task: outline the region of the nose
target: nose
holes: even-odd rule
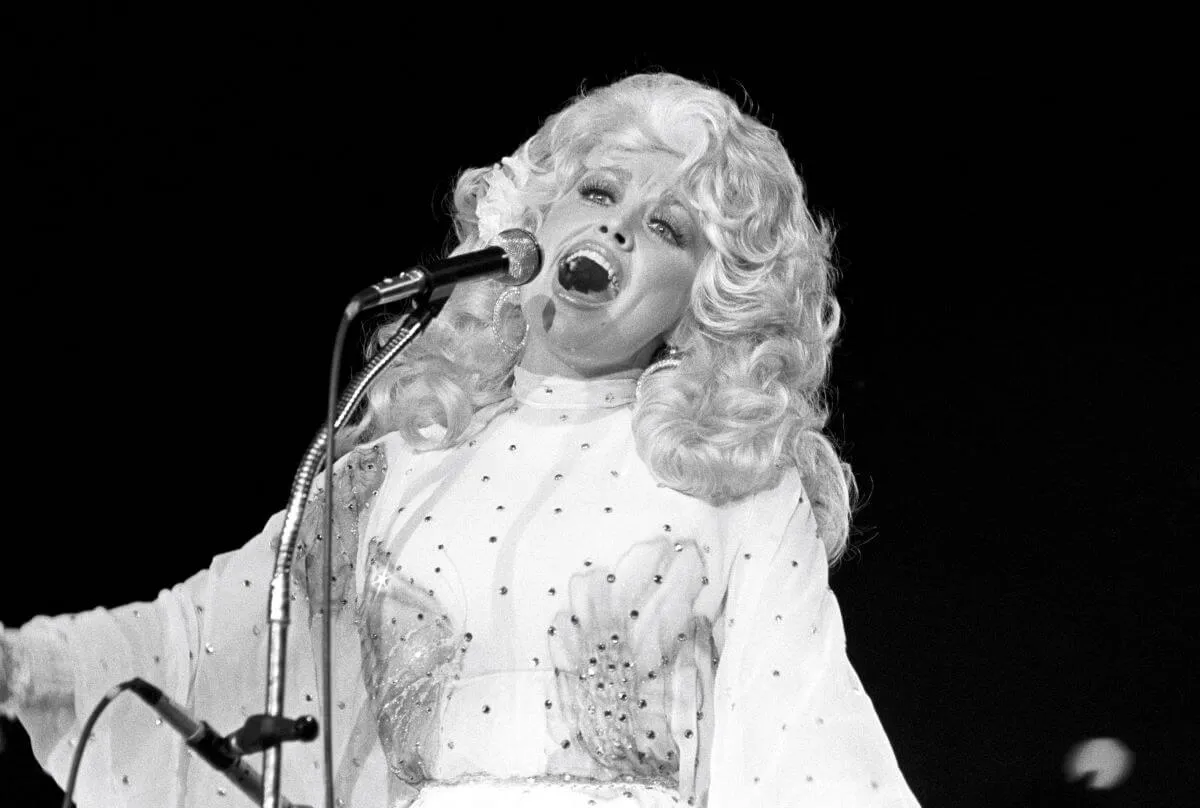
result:
[[[615,220],[608,223],[602,224],[598,228],[600,233],[610,238],[620,250],[631,250],[633,246],[632,234],[619,222]]]

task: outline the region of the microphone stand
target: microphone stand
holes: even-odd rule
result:
[[[327,425],[323,425],[312,440],[294,477],[287,507],[269,594],[268,614],[269,624],[266,717],[283,720],[285,674],[288,627],[290,623],[291,571],[303,511],[330,438]],[[337,405],[334,420],[334,433],[346,423],[373,381],[391,362],[432,320],[444,301],[432,304],[427,293],[419,298],[414,298],[410,310],[406,312],[396,333],[348,385]],[[263,807],[281,808],[282,746],[275,745],[264,749],[263,778]],[[349,322],[358,314],[363,304],[356,298],[346,308],[342,321]],[[326,726],[323,730],[328,734],[332,727]]]

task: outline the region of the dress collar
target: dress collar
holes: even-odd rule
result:
[[[514,370],[513,397],[520,402],[533,407],[553,409],[596,409],[621,407],[634,402],[636,383],[642,371],[638,369],[629,370],[627,377],[588,380],[536,374],[517,366]]]

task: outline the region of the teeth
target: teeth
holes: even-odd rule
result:
[[[610,283],[615,290],[619,291],[620,287],[616,273],[606,256],[599,252],[588,248],[584,248],[573,252],[567,255],[564,261],[569,261],[576,257],[584,257],[588,258],[605,269],[609,277]]]

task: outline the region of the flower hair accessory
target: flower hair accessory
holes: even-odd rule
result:
[[[528,180],[531,172],[527,166],[508,156],[494,166],[487,178],[487,192],[477,201],[476,214],[479,240],[485,244],[490,244],[501,231],[523,225],[524,204],[521,199],[520,190]]]

